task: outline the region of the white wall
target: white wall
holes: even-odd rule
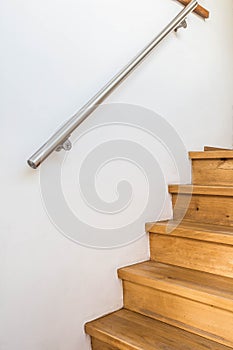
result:
[[[51,223],[44,209],[40,195],[39,172],[26,168],[26,159],[62,122],[83,105],[105,82],[158,32],[181,8],[179,4],[170,0],[150,0],[146,2],[131,0],[77,0],[48,0],[32,1],[3,0],[1,6],[1,97],[0,163],[1,208],[0,231],[1,235],[0,256],[1,281],[0,300],[0,350],[90,350],[89,338],[84,335],[83,324],[87,321],[122,306],[121,285],[116,276],[116,268],[148,258],[148,241],[146,236],[135,243],[119,249],[102,251],[83,247],[62,236]],[[160,46],[126,82],[109,98],[107,102],[123,102],[140,105],[156,111],[170,122],[178,132],[188,150],[200,149],[205,145],[232,146],[232,93],[233,89],[232,68],[233,53],[232,40],[233,6],[232,0],[203,0],[202,4],[211,10],[211,19],[205,22],[194,14],[188,17],[189,28],[169,37]]]

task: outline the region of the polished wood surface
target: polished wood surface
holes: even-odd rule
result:
[[[193,194],[190,198],[187,198],[187,194],[180,192],[180,194],[173,194],[172,199],[174,210],[173,216],[175,221],[183,218],[190,221],[202,223],[229,226],[233,227],[233,201],[231,196],[211,195],[205,194],[201,195],[197,194]],[[190,199],[189,203],[186,201]]]
[[[199,184],[211,186],[217,185],[226,186],[231,186],[233,182],[233,158],[220,158],[216,159],[192,159],[192,183],[195,185],[201,185]]]
[[[216,151],[203,151],[193,152],[189,152],[189,157],[192,159],[209,159],[226,158],[233,158],[233,150],[220,150]]]
[[[169,220],[171,221],[164,221],[152,223],[146,223],[146,232],[153,233],[164,234],[168,234],[172,236],[182,237],[192,239],[203,241],[206,241],[214,243],[220,243],[228,245],[233,245],[233,227],[213,224],[208,224],[197,222],[190,221],[186,220],[182,220],[181,222],[177,221]]]
[[[95,350],[118,350],[119,348],[118,346],[117,348],[107,344],[95,338],[92,338],[92,349]]]
[[[159,290],[145,286],[126,281],[123,282],[124,294],[124,307],[130,310],[167,323],[174,326],[178,327],[228,346],[233,346],[233,320],[232,313],[223,309],[213,307],[209,304],[201,303],[192,299],[185,298],[180,295],[172,294],[169,290],[165,291]]]
[[[214,196],[229,196],[229,197],[233,196],[233,187],[229,186],[220,186],[214,185],[216,186],[198,185],[170,185],[168,186],[170,194],[175,194],[179,193],[184,194],[191,194],[195,195],[196,194]]]
[[[148,261],[120,269],[118,272],[119,277],[123,280],[142,285],[166,292],[179,295],[185,298],[188,298],[199,302],[208,304],[215,307],[224,309],[233,312],[233,279],[219,276],[203,272],[188,269],[176,266],[173,266],[152,261]]]
[[[155,261],[161,262],[166,264],[170,264],[187,268],[206,272],[233,278],[233,247],[228,245],[220,244],[216,244],[209,242],[203,242],[201,241],[165,235],[151,234],[150,239],[151,259]]]
[[[231,149],[229,148],[224,148],[209,146],[204,146],[204,151],[223,151],[223,150],[227,151],[231,150],[232,152],[232,147]]]
[[[113,350],[117,349],[122,350],[230,350],[230,348],[215,342],[205,339],[204,338],[169,325],[131,311],[125,309],[121,310],[87,324],[86,329],[87,333],[104,344],[108,343],[111,349],[93,348],[93,350]]]

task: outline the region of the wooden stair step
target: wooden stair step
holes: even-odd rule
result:
[[[139,266],[124,269],[118,274],[123,278],[124,300],[124,307],[129,310],[136,312],[180,328],[225,345],[233,347],[233,311],[232,279],[223,278],[205,273],[177,268],[173,266],[164,265],[151,262],[147,262]],[[213,286],[216,282],[216,287]],[[223,282],[223,287],[220,286]]]
[[[95,338],[92,338],[92,345],[91,349],[94,350],[116,350],[120,348],[113,347],[110,345],[102,342]]]
[[[167,264],[174,265],[190,269],[196,270],[227,277],[233,278],[233,246],[229,244],[218,243],[217,240],[221,241],[221,238],[217,239],[217,234],[201,232],[200,240],[192,237],[199,234],[197,232],[193,233],[192,230],[185,229],[180,231],[179,226],[171,233],[155,233],[157,228],[154,224],[153,233],[150,233],[150,248],[151,260]],[[162,224],[158,228],[158,231],[161,231]],[[210,240],[214,237],[215,242]],[[226,241],[227,236],[222,239]]]
[[[187,268],[227,277],[233,278],[233,252],[232,247],[233,246],[202,241],[183,238],[170,235],[158,234],[150,234],[150,243],[151,259],[155,261]]]
[[[204,303],[233,312],[233,279],[202,272],[152,261],[147,261],[142,263],[137,264],[119,269],[118,276],[123,280],[128,281],[174,294],[200,302]]]
[[[219,196],[225,196],[229,197],[233,196],[233,187],[229,186],[211,186],[203,185],[205,186],[199,185],[170,185],[168,186],[169,190],[169,193],[174,194],[179,194],[177,193],[184,194],[198,195]]]
[[[195,185],[211,185],[232,186],[233,182],[233,150],[229,151],[225,150],[226,151],[212,151],[192,153],[191,152],[190,156],[192,160],[192,183]]]
[[[87,333],[92,336],[92,340],[93,350],[176,350],[230,350],[231,348],[203,338],[172,326],[128,310],[123,309],[86,324],[85,328]]]
[[[189,185],[169,185],[169,191],[172,195],[173,210],[173,220],[180,220],[184,219],[196,222],[214,224],[218,225],[233,226],[233,187],[227,186],[211,186]]]
[[[189,158],[192,159],[214,159],[221,158],[219,159],[229,158],[233,158],[233,150],[211,150],[207,151],[189,152]]]
[[[204,146],[204,151],[227,151],[231,150],[232,152],[232,148],[226,148],[218,147],[208,146]]]
[[[233,246],[233,227],[220,225],[216,225],[196,222],[185,220],[178,222],[174,220],[164,221],[152,223],[146,223],[146,231],[152,234],[154,233],[166,235],[167,234],[178,237],[182,237],[186,238],[215,243],[219,243]]]

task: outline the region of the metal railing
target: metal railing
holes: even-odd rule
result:
[[[198,1],[193,0],[160,32],[149,44],[114,77],[87,103],[70,119],[39,149],[27,160],[29,166],[35,169],[54,151],[66,150],[70,150],[72,146],[69,138],[73,131],[89,116],[126,77],[141,63],[162,40],[170,33],[174,30],[176,30],[181,27],[186,28],[186,16],[194,10],[198,5]]]

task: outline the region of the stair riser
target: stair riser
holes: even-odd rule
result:
[[[184,217],[184,219],[197,222],[229,226],[233,226],[233,198],[230,196],[216,196],[193,194],[191,198],[189,195],[183,194],[173,194],[172,199],[174,210],[174,219],[179,220],[183,216],[185,209],[186,211]],[[188,197],[190,201],[188,205]],[[178,196],[179,200],[177,201]]]
[[[189,239],[171,236],[154,234],[150,234],[150,241],[151,259],[155,261],[187,268],[206,272],[227,277],[233,277],[233,246]]]
[[[167,323],[186,330],[225,345],[233,346],[233,335],[232,331],[233,327],[233,320],[232,313],[225,310],[212,307],[209,305],[204,304],[175,295],[126,281],[124,281],[124,304],[127,309],[140,313],[144,315]]]
[[[193,176],[192,177],[194,185],[215,185],[228,186],[232,186],[233,182],[233,159],[227,159],[200,159],[192,161],[192,172]]]
[[[120,349],[116,347],[113,347],[103,342],[96,339],[97,338],[92,338],[92,349],[95,350],[116,350]]]

